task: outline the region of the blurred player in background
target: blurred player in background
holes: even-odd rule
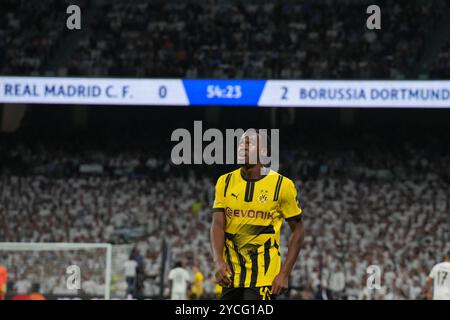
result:
[[[428,300],[450,300],[450,252],[449,250],[444,258],[444,262],[439,263],[434,266],[431,271],[427,280],[427,289],[426,287],[427,295]]]
[[[127,285],[127,298],[131,298],[136,296],[136,279],[137,267],[138,263],[134,260],[132,255],[131,254],[129,258],[124,264],[125,278]]]
[[[288,288],[288,279],[299,254],[304,238],[304,232],[302,218],[302,211],[298,204],[296,188],[293,181],[264,166],[261,160],[268,155],[268,137],[254,130],[247,130],[240,139],[238,150],[238,162],[241,168],[221,176],[218,180],[216,186],[215,200],[213,208],[213,220],[210,233],[215,269],[216,281],[223,287],[222,294],[222,300],[264,300],[272,299]],[[280,248],[280,230],[284,219],[287,221],[292,232],[289,242],[286,260],[281,265]],[[251,159],[256,159],[256,163],[251,163]]]
[[[173,269],[169,273],[168,277],[170,281],[170,292],[171,300],[187,300],[188,284],[192,282],[191,276],[187,270],[183,268],[183,265],[181,261],[177,261]]]
[[[198,266],[198,262],[193,266],[192,270],[194,274],[193,283],[191,294],[192,294],[192,298],[197,300],[201,299],[204,293],[204,285],[203,287],[204,281],[204,277],[200,270]]]
[[[223,286],[219,285],[216,281],[214,291],[217,299],[220,299],[222,294],[222,287]]]
[[[7,269],[5,266],[1,265],[0,266],[0,300],[4,300],[6,295],[7,287]]]

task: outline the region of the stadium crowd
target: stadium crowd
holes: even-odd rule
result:
[[[0,11],[1,15],[0,24],[0,74],[5,75],[43,75],[46,68],[52,57],[60,47],[62,39],[67,35],[65,10],[74,1],[64,0],[45,0],[38,2],[32,2],[24,0],[4,0],[0,2]],[[89,0],[76,0],[77,4],[85,7]]]
[[[430,73],[430,78],[437,79],[449,79],[450,77],[450,39],[441,49],[438,55],[437,61],[432,65]]]
[[[441,254],[448,249],[450,201],[448,194],[450,156],[447,152],[431,152],[405,144],[390,151],[379,149],[375,146],[360,152],[344,149],[290,148],[288,153],[283,154],[281,168],[288,176],[293,178],[300,191],[306,229],[305,245],[291,278],[289,295],[291,299],[421,299],[426,277],[432,265],[441,259]],[[30,150],[23,146],[0,150],[2,157],[0,184],[0,231],[3,241],[38,242],[106,242],[135,245],[143,257],[146,274],[158,274],[155,280],[145,280],[143,291],[145,296],[159,296],[159,273],[164,263],[167,271],[174,261],[196,262],[205,276],[205,297],[214,297],[214,288],[209,240],[209,230],[215,180],[221,172],[206,175],[202,165],[199,171],[186,166],[181,171],[161,158],[146,154],[127,154],[105,155],[100,149],[94,157],[87,158],[44,148]],[[14,264],[3,251],[3,260],[10,263],[10,290],[27,290],[40,275],[41,290],[47,293],[64,293],[64,269],[56,275],[46,277],[32,265],[55,271],[57,255],[37,261],[18,252]],[[86,293],[103,295],[104,262],[97,261],[101,255],[87,254],[85,263],[95,269],[83,289]],[[370,290],[366,288],[367,267],[371,265],[378,265],[382,270],[382,289]],[[126,285],[119,268],[114,270],[114,293],[121,298],[125,295]],[[282,238],[282,252],[286,252],[288,231],[285,227]],[[168,257],[164,262],[162,246],[163,238],[167,243]],[[42,266],[42,261],[48,261],[49,266]]]
[[[98,8],[92,12],[92,24],[85,26],[80,35],[74,36],[75,48],[69,58],[58,66],[61,75],[86,76],[172,77],[257,78],[341,78],[417,78],[416,66],[431,35],[436,32],[448,9],[448,2],[441,0],[427,1],[379,1],[378,5],[382,7],[382,32],[366,29],[367,9],[371,1],[352,0],[337,2],[328,0],[295,2],[289,1],[274,2],[268,1],[239,2],[215,1],[198,3],[194,1],[128,1],[97,1]],[[48,61],[69,48],[61,48],[61,39],[71,35],[65,28],[65,11],[68,1],[45,0],[44,4],[7,0],[0,3],[0,10],[7,17],[0,22],[0,73],[10,75],[45,74]],[[86,15],[91,8],[88,1],[77,1]],[[20,31],[32,24],[26,33]]]
[[[383,7],[383,34],[365,28],[366,8],[372,3],[361,1],[334,2],[330,1],[278,2],[262,1],[251,3],[214,2],[208,5],[194,2],[163,2],[151,3],[147,1],[127,2],[118,1],[107,5],[104,9],[106,19],[97,19],[92,32],[81,42],[73,57],[68,69],[69,74],[79,75],[86,74],[139,76],[241,78],[363,78],[370,76],[380,78],[414,77],[410,72],[423,53],[426,40],[442,18],[447,5],[445,1],[407,3],[388,1],[378,4]]]

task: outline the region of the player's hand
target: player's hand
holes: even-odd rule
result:
[[[229,275],[231,274],[231,273],[227,264],[223,261],[219,261],[215,263],[215,279],[217,283],[223,287],[227,287],[231,286],[231,280]]]
[[[275,278],[273,281],[272,285],[272,289],[271,291],[273,295],[278,295],[284,292],[288,287],[288,275],[280,272]]]

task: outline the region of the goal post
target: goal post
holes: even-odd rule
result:
[[[106,249],[105,268],[105,272],[104,279],[105,283],[104,288],[104,297],[106,301],[110,299],[111,278],[112,256],[112,245],[108,243],[62,243],[20,242],[0,242],[0,254],[3,251],[12,251],[17,252],[30,251],[34,252],[39,251],[77,251],[93,249]]]

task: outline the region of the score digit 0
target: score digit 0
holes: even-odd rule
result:
[[[160,98],[164,99],[167,95],[167,87],[163,85],[159,87],[159,92],[158,90],[159,96]]]

